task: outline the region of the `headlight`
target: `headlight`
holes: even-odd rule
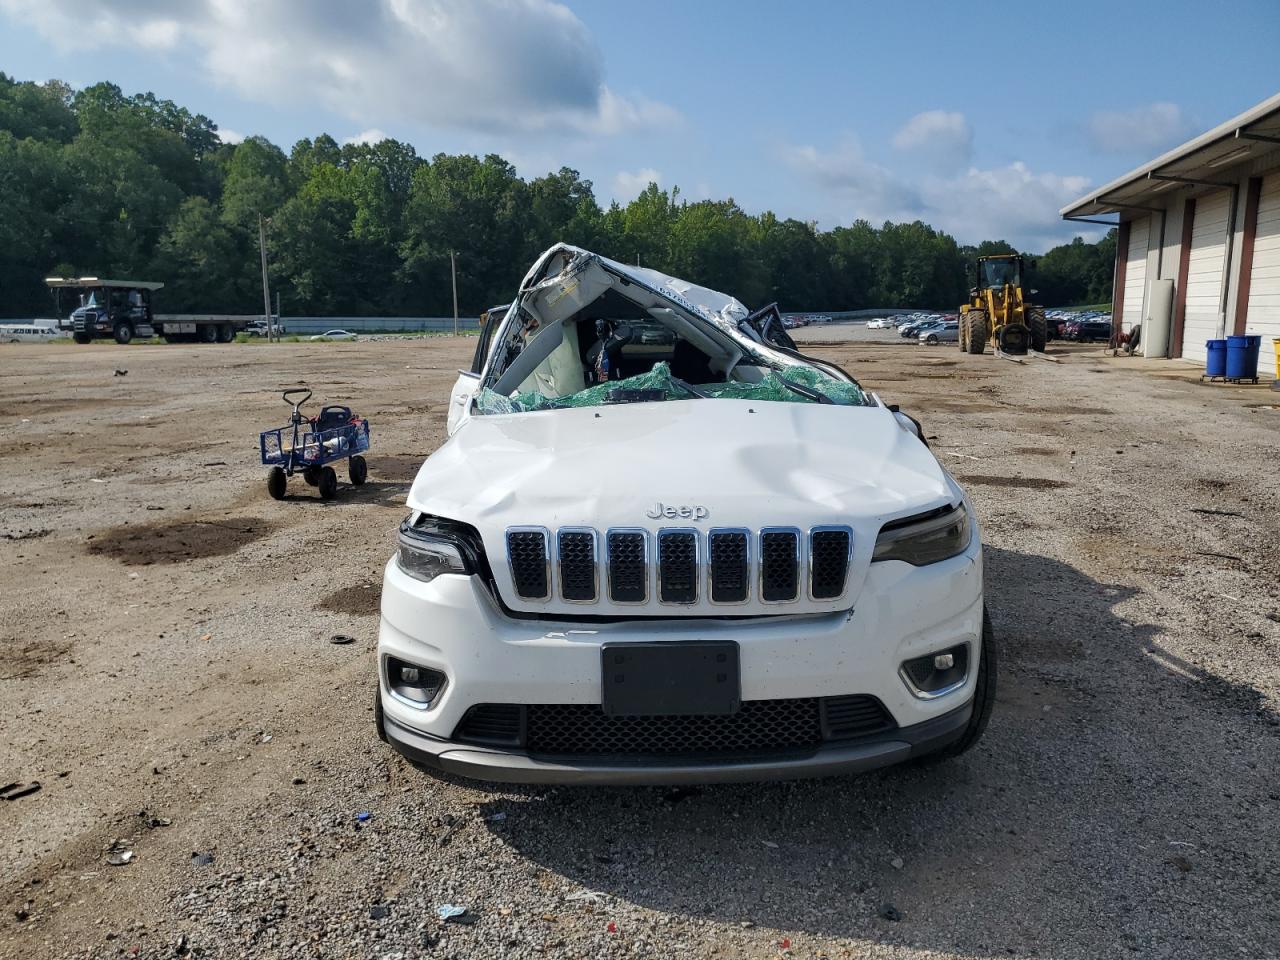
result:
[[[962,503],[954,508],[948,508],[918,517],[897,521],[880,530],[872,560],[900,560],[918,566],[934,563],[958,555],[968,548],[972,535],[971,522]]]
[[[461,541],[440,530],[440,526],[429,522],[430,518],[425,518],[414,526],[408,519],[400,525],[398,537],[397,565],[408,575],[423,582],[429,582],[443,574],[470,574],[476,571]]]

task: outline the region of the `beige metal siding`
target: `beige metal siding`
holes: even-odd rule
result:
[[[1122,305],[1122,328],[1126,331],[1142,321],[1146,286],[1146,277],[1151,217],[1130,221],[1128,249],[1126,255],[1124,294]]]
[[[1221,329],[1223,276],[1224,272],[1231,191],[1221,190],[1196,199],[1188,273],[1185,295],[1185,316],[1182,357],[1203,362],[1207,356],[1206,340],[1219,338]]]
[[[1280,338],[1280,173],[1264,177],[1259,198],[1245,334],[1259,334],[1263,336],[1260,369],[1264,375],[1268,372],[1274,355],[1271,338]]]

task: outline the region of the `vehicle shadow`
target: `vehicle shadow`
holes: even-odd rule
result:
[[[769,928],[789,934],[915,946],[976,956],[1098,956],[1130,951],[1187,956],[1231,953],[1259,942],[1236,924],[1224,930],[1219,905],[1230,902],[1233,914],[1275,915],[1270,866],[1279,853],[1274,831],[1263,837],[1247,813],[1276,794],[1265,764],[1280,762],[1273,731],[1279,721],[1260,693],[1177,661],[1158,647],[1159,627],[1129,622],[1114,611],[1137,590],[1098,582],[1063,562],[1031,554],[987,547],[988,597],[1002,660],[997,709],[983,742],[963,758],[930,766],[909,766],[855,778],[682,789],[533,789],[492,798],[485,813],[506,813],[486,826],[518,853],[570,882],[644,908],[727,924],[745,952]],[[1252,769],[1241,762],[1241,752],[1264,761]]]

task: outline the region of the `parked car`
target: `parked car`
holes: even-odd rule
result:
[[[321,334],[307,338],[312,341],[320,341],[324,340],[339,341],[353,341],[357,339],[357,334],[341,329],[334,329]]]
[[[922,321],[916,320],[905,324],[899,328],[900,337],[907,338],[914,336],[919,329],[926,324]]]
[[[918,342],[931,345],[943,342],[958,342],[959,336],[959,321],[945,321],[922,329],[918,334]]]
[[[516,309],[481,332],[476,358],[452,388],[447,425],[450,438],[425,461],[411,489],[396,552],[386,566],[381,598],[375,719],[380,737],[422,766],[487,780],[573,784],[735,781],[858,772],[932,753],[956,755],[980,739],[995,696],[995,650],[984,611],[980,535],[967,497],[922,441],[921,428],[833,364],[758,342],[739,327],[747,308],[730,296],[561,243],[540,256],[520,284]],[[637,315],[652,318],[672,334],[667,350],[634,344],[630,322]]]
[[[869,329],[884,329],[889,326],[888,321],[883,318],[878,318],[867,321],[866,326]]]
[[[246,328],[245,332],[250,336],[264,337],[268,335],[268,328],[265,320],[261,319],[250,321]],[[287,331],[283,321],[276,319],[274,325],[276,335],[284,335]]]
[[[1111,319],[1086,319],[1069,322],[1063,327],[1063,335],[1064,339],[1081,342],[1109,341],[1112,335]]]
[[[53,325],[24,323],[0,324],[0,341],[12,343],[31,342],[48,342],[65,335]]]

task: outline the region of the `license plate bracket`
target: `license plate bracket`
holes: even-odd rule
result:
[[[669,642],[607,642],[601,646],[602,709],[610,716],[725,715],[736,713],[741,704],[739,646],[734,641],[673,641]]]

